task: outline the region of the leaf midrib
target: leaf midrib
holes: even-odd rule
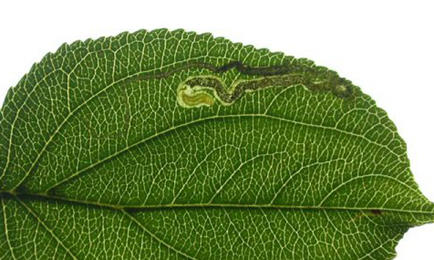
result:
[[[388,208],[376,207],[354,207],[332,206],[300,205],[292,205],[270,204],[249,204],[227,203],[175,203],[159,204],[137,205],[121,205],[71,198],[41,193],[18,193],[0,192],[0,197],[4,194],[9,197],[26,198],[40,200],[49,200],[59,202],[79,204],[87,206],[100,207],[116,210],[147,210],[170,209],[217,208],[228,208],[251,209],[265,209],[288,210],[325,210],[348,211],[366,211],[379,210],[387,212],[398,213],[421,214],[430,216],[434,219],[434,211],[412,210]]]
[[[299,210],[303,209],[310,210],[333,210],[358,211],[362,212],[373,210],[377,210],[379,209],[363,208],[354,208],[332,207],[292,206],[268,205],[261,205],[223,204],[217,204],[215,203],[211,205],[201,204],[180,204],[148,206],[147,209],[188,208],[224,208],[255,209],[261,209],[292,210]],[[103,205],[95,205],[81,201],[78,203],[88,206],[94,206],[110,208],[113,210],[120,211],[143,230],[148,235],[162,245],[166,247],[170,250],[188,259],[196,260],[196,258],[171,245],[157,236],[148,229],[129,212],[134,208],[114,208],[113,206]],[[62,198],[53,196],[24,194],[12,194],[19,203],[28,210],[31,215],[47,230],[62,248],[66,250],[67,254],[74,259],[76,259],[72,252],[57,236],[24,202],[20,197],[21,196],[41,197],[58,201],[79,202],[77,201],[72,201]],[[381,209],[385,211],[397,213],[406,213],[429,214],[430,217],[434,219],[434,212],[413,211],[389,209]],[[394,222],[393,226],[408,226],[408,223],[399,224]],[[387,226],[389,225],[384,225],[368,220],[372,223],[381,226]],[[2,193],[0,193],[0,200],[2,201],[2,205],[4,206]]]

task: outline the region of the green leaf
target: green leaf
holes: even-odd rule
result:
[[[386,113],[356,86],[336,73],[310,61],[235,43],[206,34],[162,30],[144,31],[65,45],[36,64],[7,95],[0,117],[0,256],[4,259],[276,259],[393,259],[397,242],[409,228],[434,221],[434,205],[421,194],[410,171],[405,145]]]

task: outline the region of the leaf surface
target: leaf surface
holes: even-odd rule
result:
[[[434,221],[434,205],[421,194],[410,171],[405,144],[385,112],[356,86],[336,73],[310,61],[247,46],[206,34],[161,30],[143,31],[64,45],[54,54],[50,53],[30,70],[17,85],[9,90],[0,115],[0,255],[7,259],[343,259],[393,259],[397,242],[409,228]]]

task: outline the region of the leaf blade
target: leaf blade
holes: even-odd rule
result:
[[[408,228],[434,221],[434,205],[421,194],[410,172],[405,145],[387,114],[356,86],[336,73],[306,60],[232,43],[225,39],[181,31],[156,30],[151,32],[144,31],[61,46],[57,53],[48,55],[27,74],[8,94],[0,116],[0,184],[1,198],[18,211],[14,204],[22,201],[32,216],[45,216],[39,225],[54,230],[51,236],[70,257],[85,258],[112,258],[117,257],[210,259],[224,257],[233,259],[268,258],[310,259],[314,257],[337,259],[392,259],[397,241]],[[8,237],[1,237],[0,249],[6,252]],[[180,225],[172,234],[160,227]],[[299,248],[288,249],[288,235]],[[53,247],[34,248],[46,255]],[[99,246],[92,248],[79,241],[92,241]],[[301,224],[299,232],[307,236],[298,235],[291,226]],[[92,225],[100,227],[92,232],[83,228]],[[104,245],[104,238],[108,238],[112,246]],[[113,219],[120,223],[121,229],[115,227]],[[338,239],[328,244],[330,236]],[[118,247],[128,247],[123,251],[116,251]],[[363,244],[361,236],[371,243]],[[245,227],[249,220],[254,226]],[[355,235],[362,228],[366,228],[362,233]],[[36,222],[28,222],[34,228]]]

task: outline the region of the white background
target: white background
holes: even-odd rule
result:
[[[38,61],[48,52],[54,52],[62,43],[113,35],[126,31],[132,32],[139,29],[180,28],[201,33],[208,32],[260,48],[264,47],[298,57],[305,57],[339,72],[341,76],[348,78],[376,100],[379,106],[385,109],[398,128],[400,134],[406,140],[412,169],[422,191],[430,200],[434,202],[434,117],[434,5],[428,1],[350,1],[274,1],[268,0],[256,1],[172,1],[51,1],[14,1],[0,1],[0,99],[2,103],[9,87],[15,85],[33,63]],[[399,260],[434,260],[434,224],[411,229],[397,247]]]

